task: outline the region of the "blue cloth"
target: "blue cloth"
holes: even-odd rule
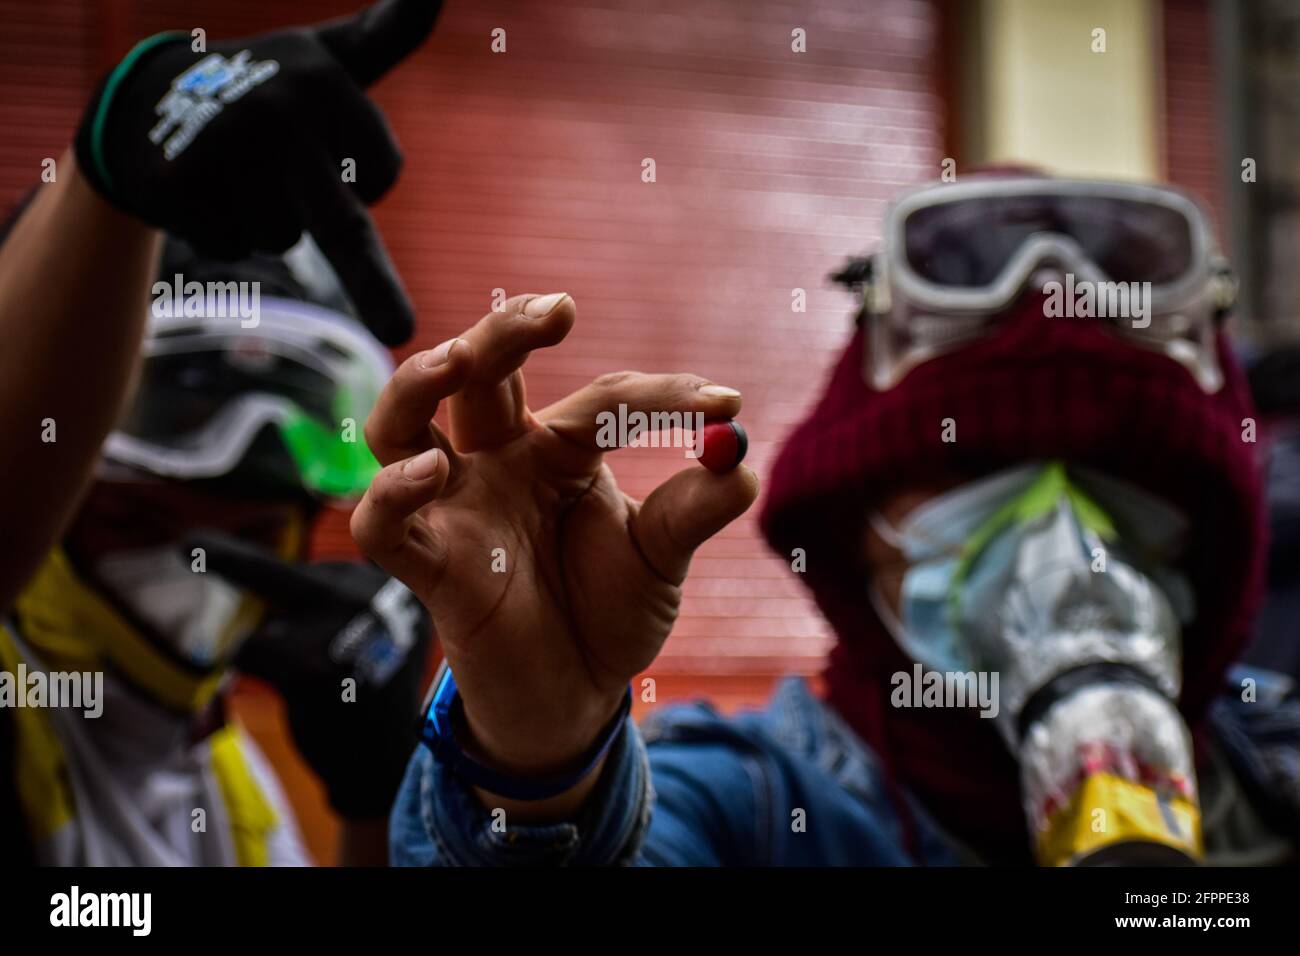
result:
[[[1300,422],[1286,427],[1278,427],[1267,469],[1267,495],[1270,519],[1270,543],[1267,593],[1257,618],[1253,640],[1243,659],[1251,665],[1281,672],[1300,683]]]
[[[390,820],[390,852],[393,865],[779,865],[784,866],[950,864],[958,862],[957,851],[918,804],[909,800],[919,859],[913,860],[904,849],[903,824],[884,786],[884,773],[876,756],[797,677],[782,681],[767,708],[727,719],[703,703],[670,707],[654,715],[640,728],[628,720],[609,755],[599,783],[578,821],[540,826],[515,825],[482,805],[468,788],[421,747],[410,762]]]
[[[1223,752],[1254,807],[1273,828],[1300,847],[1300,689],[1291,676],[1259,668],[1237,665],[1227,674],[1225,693],[1213,702],[1209,712],[1209,725],[1212,736]],[[1249,686],[1251,694],[1243,693]]]

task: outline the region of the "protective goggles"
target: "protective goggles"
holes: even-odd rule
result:
[[[357,322],[333,311],[297,300],[262,298],[256,324],[246,328],[238,317],[154,316],[143,349],[140,382],[130,408],[104,446],[104,460],[170,479],[195,480],[229,477],[238,472],[271,492],[273,481],[330,499],[360,497],[379,468],[363,437],[364,422],[394,366],[389,355]]]
[[[865,374],[875,389],[888,389],[919,363],[958,348],[995,330],[1003,313],[1028,288],[1045,292],[1045,316],[1091,318],[1137,345],[1158,351],[1183,364],[1206,392],[1215,392],[1224,384],[1213,335],[1235,300],[1235,281],[1215,243],[1206,213],[1195,201],[1177,190],[1142,184],[1042,178],[971,178],[958,183],[929,185],[901,197],[885,214],[882,251],[851,264],[835,277],[862,292],[868,344]]]

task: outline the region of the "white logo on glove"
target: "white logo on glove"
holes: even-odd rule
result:
[[[163,149],[166,160],[172,160],[183,152],[203,128],[228,105],[279,72],[279,64],[276,60],[252,61],[250,51],[246,50],[229,59],[218,52],[208,55],[174,79],[170,89],[155,107],[160,119],[148,135],[152,143],[159,144],[166,140]]]

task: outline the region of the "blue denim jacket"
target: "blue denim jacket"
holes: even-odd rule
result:
[[[913,860],[904,849],[902,823],[884,787],[879,760],[834,713],[813,696],[803,679],[789,677],[780,684],[767,708],[726,719],[705,704],[676,705],[651,716],[640,729],[629,720],[610,752],[601,778],[580,819],[548,826],[497,825],[472,792],[421,746],[410,762],[389,823],[393,865],[778,865],[782,866],[956,864],[958,853],[919,806],[909,801],[920,860]]]

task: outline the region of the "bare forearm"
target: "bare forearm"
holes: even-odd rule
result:
[[[70,151],[60,160],[58,181],[44,186],[0,249],[0,412],[0,444],[8,463],[0,472],[5,548],[0,550],[0,611],[7,607],[48,548],[56,541],[89,477],[98,448],[112,426],[127,393],[144,325],[159,243],[157,231],[117,211],[93,192],[78,172]]]

